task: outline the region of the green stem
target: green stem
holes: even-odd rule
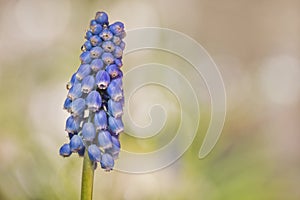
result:
[[[94,165],[92,161],[90,160],[86,149],[85,151],[83,163],[82,175],[81,194],[81,200],[92,200],[93,192],[93,188],[94,170]]]

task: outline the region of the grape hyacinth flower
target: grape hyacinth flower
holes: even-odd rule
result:
[[[70,140],[68,143],[63,144],[59,150],[59,154],[63,157],[68,157],[74,153],[87,157],[94,167],[98,163],[105,171],[109,171],[113,169],[115,161],[119,155],[120,149],[119,134],[123,131],[124,127],[122,121],[124,100],[122,82],[123,73],[121,72],[123,51],[125,46],[123,39],[126,34],[124,29],[124,25],[121,21],[109,25],[108,17],[105,12],[97,12],[95,18],[90,21],[89,29],[86,33],[84,42],[81,48],[82,52],[79,57],[81,63],[80,64],[77,71],[72,75],[71,80],[67,85],[68,93],[63,106],[70,114],[66,121],[66,125],[65,129]]]

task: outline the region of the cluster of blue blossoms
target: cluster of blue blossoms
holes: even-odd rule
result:
[[[124,127],[122,121],[123,107],[124,103],[122,83],[123,72],[119,69],[122,67],[122,57],[125,46],[123,39],[126,34],[124,30],[124,23],[118,22],[109,25],[107,13],[103,12],[97,12],[95,18],[90,21],[90,27],[85,36],[86,40],[82,47],[82,52],[80,56],[81,64],[76,73],[73,74],[70,81],[67,86],[68,94],[63,107],[72,115],[66,120],[66,131],[70,140],[69,143],[63,144],[59,151],[60,155],[64,157],[68,157],[73,153],[77,153],[82,157],[87,149],[91,161],[95,163],[99,162],[102,168],[108,171],[112,170],[114,165],[114,161],[118,156],[120,149],[119,134],[123,131]]]

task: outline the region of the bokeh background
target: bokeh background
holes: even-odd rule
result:
[[[176,1],[170,0],[83,1],[75,0],[0,0],[0,180],[0,200],[79,199],[82,160],[74,155],[66,160],[57,155],[61,144],[67,141],[64,126],[67,113],[61,109],[66,93],[65,85],[79,64],[80,48],[84,40],[83,36],[90,20],[99,9],[109,13],[111,21],[120,20],[124,22],[127,30],[142,27],[153,26],[173,29],[184,33],[192,37],[206,49],[217,64],[224,79],[227,95],[227,118],[220,140],[209,156],[202,160],[198,160],[198,152],[209,122],[209,97],[203,92],[200,99],[201,120],[196,138],[184,155],[171,166],[152,173],[142,174],[130,174],[117,171],[107,173],[97,169],[94,186],[94,199],[178,199],[233,200],[248,199],[293,200],[300,199],[299,183],[300,179],[300,83],[300,0],[254,0],[250,1],[240,0],[180,0]],[[137,152],[148,152],[154,150],[164,141],[173,137],[174,132],[172,128],[178,126],[178,118],[174,117],[179,113],[175,97],[166,90],[148,86],[137,93],[134,104],[130,104],[133,114],[140,124],[150,122],[147,113],[143,116],[139,111],[149,92],[159,97],[157,103],[170,102],[168,127],[161,130],[164,140],[154,138],[149,141],[136,139],[124,134],[121,138],[122,148]],[[124,57],[124,72],[135,66],[135,60],[143,58],[147,62],[151,60],[174,63],[174,59],[157,52],[146,51]],[[199,92],[205,89],[205,85],[199,85]]]

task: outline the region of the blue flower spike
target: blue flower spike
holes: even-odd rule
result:
[[[89,29],[85,34],[85,40],[81,48],[82,52],[80,55],[80,65],[76,72],[72,75],[71,79],[67,86],[68,92],[67,96],[62,107],[71,114],[66,121],[65,129],[70,140],[70,142],[62,145],[59,150],[59,154],[63,157],[69,157],[72,153],[76,153],[80,156],[91,160],[96,169],[97,163],[106,171],[111,171],[114,166],[115,159],[117,159],[120,151],[120,146],[119,135],[125,129],[122,120],[124,100],[123,93],[122,73],[121,68],[123,64],[122,60],[125,44],[123,40],[126,35],[124,28],[124,24],[120,22],[109,24],[108,16],[105,12],[99,11],[89,23]]]

